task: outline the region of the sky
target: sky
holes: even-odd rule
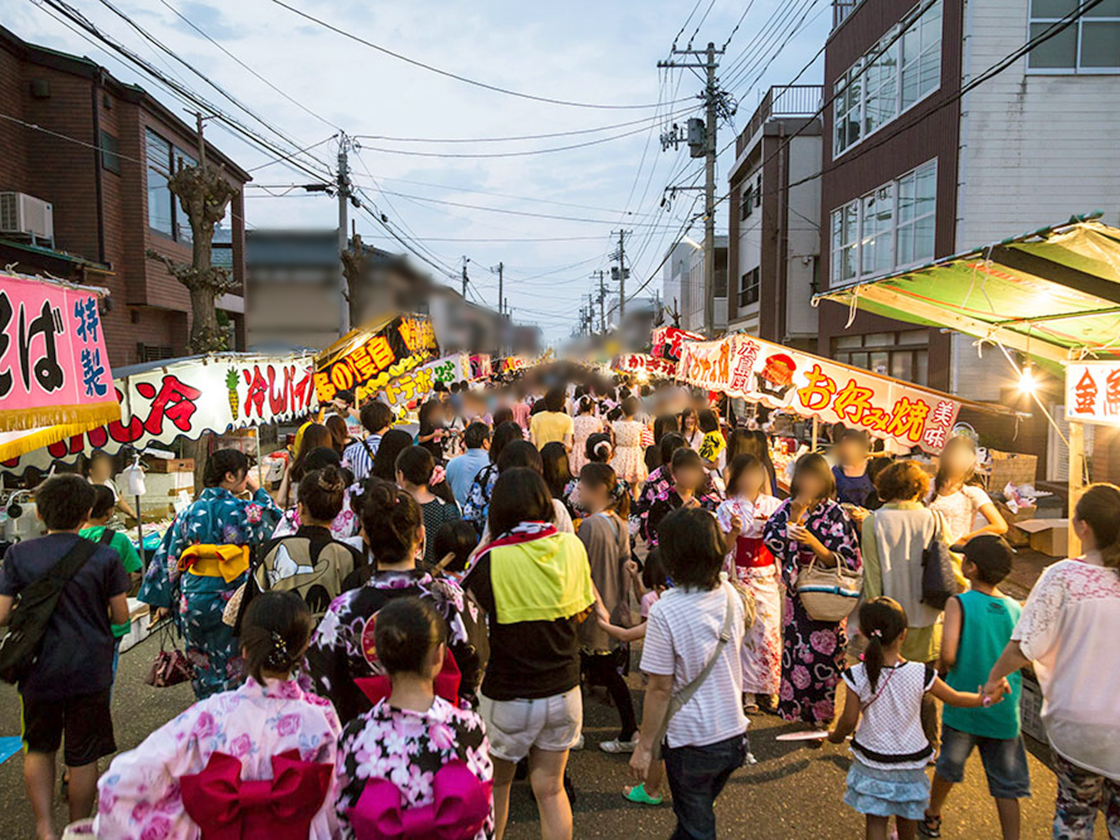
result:
[[[658,264],[698,207],[699,192],[683,192],[662,208],[664,189],[669,184],[702,184],[703,160],[690,160],[686,146],[662,152],[659,134],[674,122],[683,123],[699,105],[699,71],[658,69],[676,39],[679,48],[729,44],[718,75],[739,104],[735,118],[719,128],[718,147],[733,146],[719,158],[717,196],[725,194],[734,141],[769,86],[788,83],[807,66],[798,83],[820,83],[822,49],[831,20],[828,0],[626,0],[532,4],[510,0],[374,2],[353,0],[284,0],[288,5],[409,59],[490,85],[532,96],[595,105],[649,107],[577,107],[513,96],[437,74],[340,35],[270,0],[218,4],[194,0],[69,0],[100,30],[287,151],[315,147],[298,158],[315,171],[336,170],[339,128],[357,140],[349,162],[364,203],[431,263],[412,260],[455,288],[466,256],[471,300],[497,307],[497,263],[505,265],[505,293],[516,322],[540,325],[548,342],[566,338],[577,324],[582,297],[598,284],[591,272],[609,268],[619,228],[627,229],[628,295],[649,279],[645,294],[662,288]],[[316,180],[246,141],[217,119],[207,122],[207,138],[254,176],[245,196],[248,227],[337,227],[337,203],[328,196],[286,188]],[[138,83],[186,118],[185,105],[140,69],[62,23],[56,12],[32,0],[9,0],[4,24],[27,41],[90,57],[123,81]],[[110,4],[260,117],[267,127],[233,104],[187,67],[152,45],[110,8]],[[350,210],[365,241],[396,252],[404,249],[369,214]],[[725,204],[718,212],[717,233],[727,230]],[[703,224],[696,220],[688,235],[701,241]],[[534,139],[509,138],[578,132]]]

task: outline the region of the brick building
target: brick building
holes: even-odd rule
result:
[[[161,265],[144,256],[149,247],[181,263],[191,261],[191,233],[187,219],[166,186],[166,175],[180,160],[193,165],[199,139],[193,129],[139,86],[122,83],[93,61],[24,42],[12,32],[0,26],[0,113],[10,118],[0,120],[0,192],[23,193],[50,204],[54,235],[33,239],[16,231],[0,231],[0,266],[15,263],[17,272],[45,273],[108,288],[112,294],[103,305],[103,321],[111,365],[115,367],[183,354],[190,331],[189,293]],[[230,266],[238,289],[218,302],[232,326],[237,350],[244,348],[244,196],[238,195],[230,206]],[[224,167],[225,175],[241,187],[251,177],[208,142],[207,160]]]

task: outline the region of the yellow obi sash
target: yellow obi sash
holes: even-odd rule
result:
[[[582,542],[572,534],[556,533],[551,535],[513,544],[498,545],[490,549],[490,571],[497,621],[503,625],[527,621],[548,621],[580,614],[595,602],[588,558]]]
[[[222,577],[228,584],[248,570],[249,566],[250,551],[249,546],[201,544],[190,546],[181,553],[178,564],[179,572],[188,571],[195,576],[214,577]]]

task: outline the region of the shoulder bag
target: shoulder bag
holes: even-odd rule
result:
[[[26,677],[37,660],[43,636],[65,585],[94,553],[101,544],[79,537],[72,547],[45,573],[18,593],[11,615],[9,631],[0,643],[0,679],[14,684]]]
[[[838,623],[850,614],[861,595],[862,570],[849,570],[838,557],[835,568],[818,567],[815,555],[808,566],[800,570],[797,578],[796,589],[803,607],[812,620]]]
[[[931,511],[935,524],[934,533],[930,541],[923,551],[922,560],[922,574],[921,603],[938,610],[944,610],[949,599],[962,591],[955,574],[949,545],[941,538],[944,530],[941,514],[936,511]]]
[[[699,674],[678,692],[671,697],[665,716],[660,725],[652,750],[653,760],[659,760],[670,722],[677,712],[686,704],[702,685],[710,674],[725,647],[732,637],[735,592],[728,584],[722,584],[726,597],[725,616],[716,649]]]
[[[184,652],[176,648],[170,627],[170,618],[161,631],[160,648],[153,661],[148,674],[145,679],[146,684],[159,688],[172,686],[193,679],[194,671]],[[166,650],[166,646],[170,640],[170,650]]]

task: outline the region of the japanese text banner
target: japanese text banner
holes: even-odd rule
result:
[[[704,336],[671,326],[662,326],[654,329],[652,333],[651,346],[652,346],[651,355],[656,358],[663,358],[678,361],[681,357],[681,349],[684,341],[704,341]]]
[[[615,371],[641,373],[659,376],[672,377],[677,375],[677,362],[671,358],[660,358],[645,354],[623,354],[618,356],[613,360],[612,367]]]
[[[1112,361],[1068,363],[1066,367],[1066,385],[1065,408],[1067,420],[1098,425],[1120,426],[1120,362]]]
[[[464,354],[454,354],[436,360],[390,380],[378,396],[384,402],[395,408],[416,401],[422,402],[433,392],[437,381],[446,385],[466,379],[470,366],[470,357]]]
[[[3,462],[6,467],[42,466],[58,459],[69,459],[101,449],[113,453],[128,445],[140,449],[150,446],[168,446],[179,437],[195,440],[208,431],[221,433],[231,428],[240,428],[296,419],[318,407],[313,381],[314,354],[295,355],[223,354],[188,358],[117,378],[113,397],[119,398],[122,418],[36,450],[17,463]]]
[[[113,380],[100,321],[97,290],[59,285],[52,282],[0,273],[0,431],[35,429],[37,445],[44,445],[48,427],[64,436],[119,418],[120,409],[112,389]],[[27,443],[26,434],[17,437]]]
[[[430,318],[419,315],[403,315],[377,321],[371,326],[353,330],[318,355],[314,381],[319,401],[325,403],[336,396],[339,391],[353,391],[357,399],[361,400],[385,387],[389,381],[417,367],[438,354],[438,346]]]
[[[959,401],[940,393],[744,335],[734,335],[718,341],[683,343],[678,376],[694,386],[716,391],[807,417],[815,416],[828,423],[840,422],[882,439],[893,440],[905,448],[917,446],[929,452],[939,452],[949,438],[961,406]]]

